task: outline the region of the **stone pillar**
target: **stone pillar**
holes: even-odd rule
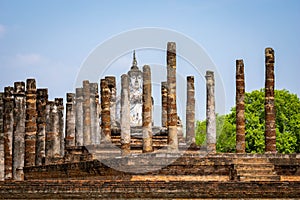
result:
[[[46,158],[46,164],[52,163],[47,161],[47,160],[51,160],[51,158],[56,158],[60,157],[60,146],[59,125],[59,113],[57,105],[53,101],[49,101],[47,106],[48,113],[49,111],[47,122],[46,144],[46,150],[45,148]]]
[[[244,65],[243,60],[236,60],[236,153],[245,153],[245,106],[244,102],[245,92],[244,71]]]
[[[146,65],[143,68],[143,99],[142,116],[143,124],[142,128],[143,136],[143,152],[148,153],[146,152],[151,152],[153,151],[153,147],[152,134],[153,136],[152,129],[152,98],[151,100],[152,94],[151,75],[150,66]]]
[[[64,114],[63,116],[64,111],[63,98],[55,98],[55,103],[57,107],[57,109],[59,120],[59,126],[58,131],[60,146],[60,156],[63,157],[64,155],[64,149],[65,143],[64,138],[65,140],[64,133]]]
[[[12,155],[13,137],[14,111],[14,103],[13,96],[14,88],[12,87],[5,87],[4,90],[4,97],[3,102],[4,108],[3,121],[3,125],[4,145],[4,150],[5,162],[4,160],[5,166],[5,179],[12,179]]]
[[[13,170],[12,172],[14,181],[15,180],[24,180],[24,172],[23,172],[25,153],[25,127],[26,109],[25,82],[15,82],[14,85],[14,121],[13,142]]]
[[[96,144],[97,126],[97,114],[96,95],[97,83],[90,83],[90,104],[91,122],[91,144]]]
[[[106,79],[101,79],[100,88],[101,86],[101,121],[102,135],[101,140],[104,142],[110,142],[111,140],[111,127],[110,102],[110,90]]]
[[[66,98],[67,98],[66,109],[66,126],[65,130],[66,130],[65,144],[66,148],[70,147],[75,146],[75,114],[76,116],[75,109],[75,94],[73,93],[67,93]]]
[[[110,92],[110,110],[111,126],[113,127],[117,127],[116,120],[116,80],[114,76],[106,76],[105,79],[107,82]]]
[[[130,129],[130,103],[129,96],[130,98],[129,89],[129,78],[127,74],[123,74],[121,77],[121,104],[120,117],[121,137],[121,143],[122,155],[128,155],[130,152],[130,144],[131,140]]]
[[[207,89],[206,116],[206,122],[207,142],[207,152],[210,153],[216,153],[216,123],[215,104],[215,93],[214,89],[215,85],[214,76],[214,72],[210,71],[207,71],[206,74],[206,85]]]
[[[90,103],[90,85],[88,80],[84,80],[86,81],[83,81],[83,145],[90,145],[91,143],[91,120]]]
[[[194,80],[194,76],[188,76],[187,79],[187,93],[186,112],[186,143],[189,145],[195,145],[195,97]]]
[[[265,51],[265,65],[266,69],[265,80],[265,152],[270,153],[276,153],[276,126],[275,119],[276,112],[274,94],[275,81],[274,76],[274,62],[275,64],[274,50],[271,48],[266,48]]]
[[[36,141],[37,125],[36,120],[37,120],[36,99],[36,83],[35,79],[27,79],[26,86],[26,109],[25,136],[25,161],[24,165],[27,166],[33,166],[35,165],[35,161],[36,155],[35,156],[36,150]]]
[[[75,136],[76,146],[83,146],[83,88],[76,88],[76,117],[75,132]]]
[[[45,161],[45,149],[46,131],[46,127],[47,109],[46,109],[48,102],[48,90],[46,89],[37,89],[37,100],[36,104],[37,108],[37,126],[38,128],[36,138],[36,156],[35,165],[42,165]]]
[[[0,181],[3,181],[4,179],[4,165],[5,167],[4,160],[4,139],[3,122],[3,109],[4,111],[3,103],[4,93],[0,92]]]
[[[168,42],[167,47],[167,75],[168,95],[168,140],[169,150],[173,151],[177,151],[178,149],[178,145],[177,124],[177,116],[176,95],[176,43],[174,42]]]
[[[161,98],[162,104],[161,119],[162,127],[167,127],[167,121],[168,117],[167,119],[168,111],[167,113],[168,105],[168,97],[167,82],[162,82],[161,85],[161,92],[162,100]]]
[[[101,110],[101,106],[99,102],[99,93],[98,84],[95,84],[96,88],[95,98],[96,108],[96,120],[95,118],[96,122],[96,139],[95,144],[100,144],[101,134],[100,122]]]

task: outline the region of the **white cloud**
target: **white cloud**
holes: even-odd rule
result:
[[[4,25],[0,24],[0,38],[3,37],[6,31],[6,29]]]

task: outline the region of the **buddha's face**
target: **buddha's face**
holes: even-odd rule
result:
[[[130,84],[132,88],[137,89],[141,88],[142,86],[142,75],[137,73],[136,74],[132,74],[132,76],[130,78]]]

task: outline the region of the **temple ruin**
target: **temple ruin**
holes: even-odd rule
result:
[[[195,140],[195,93],[204,91],[195,90],[194,82],[200,77],[186,76],[186,120],[184,128],[177,111],[176,94],[176,67],[176,42],[168,42],[166,49],[166,68],[167,76],[161,84],[161,124],[154,127],[153,120],[152,73],[149,65],[138,68],[136,56],[134,51],[132,65],[129,71],[121,75],[121,90],[117,91],[117,79],[113,76],[99,77],[99,83],[83,80],[82,86],[67,94],[65,98],[48,99],[48,89],[39,87],[35,79],[30,78],[23,82],[15,82],[13,86],[6,86],[0,96],[0,194],[6,198],[17,197],[27,194],[29,198],[58,194],[62,197],[85,197],[124,198],[160,198],[167,197],[182,198],[233,197],[237,198],[248,197],[297,197],[300,193],[300,158],[298,154],[284,155],[276,153],[275,109],[274,98],[274,49],[265,48],[265,65],[266,69],[265,84],[265,113],[266,125],[265,132],[266,154],[245,154],[245,108],[244,103],[245,89],[244,60],[236,60],[236,153],[216,153],[217,135],[216,131],[215,84],[214,71],[207,71],[205,75],[206,83],[206,143],[197,147]],[[283,185],[289,184],[288,189]],[[57,185],[56,190],[53,185]]]

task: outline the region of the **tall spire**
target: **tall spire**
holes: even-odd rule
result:
[[[131,69],[138,69],[137,62],[135,54],[135,49],[133,52],[133,60]]]

